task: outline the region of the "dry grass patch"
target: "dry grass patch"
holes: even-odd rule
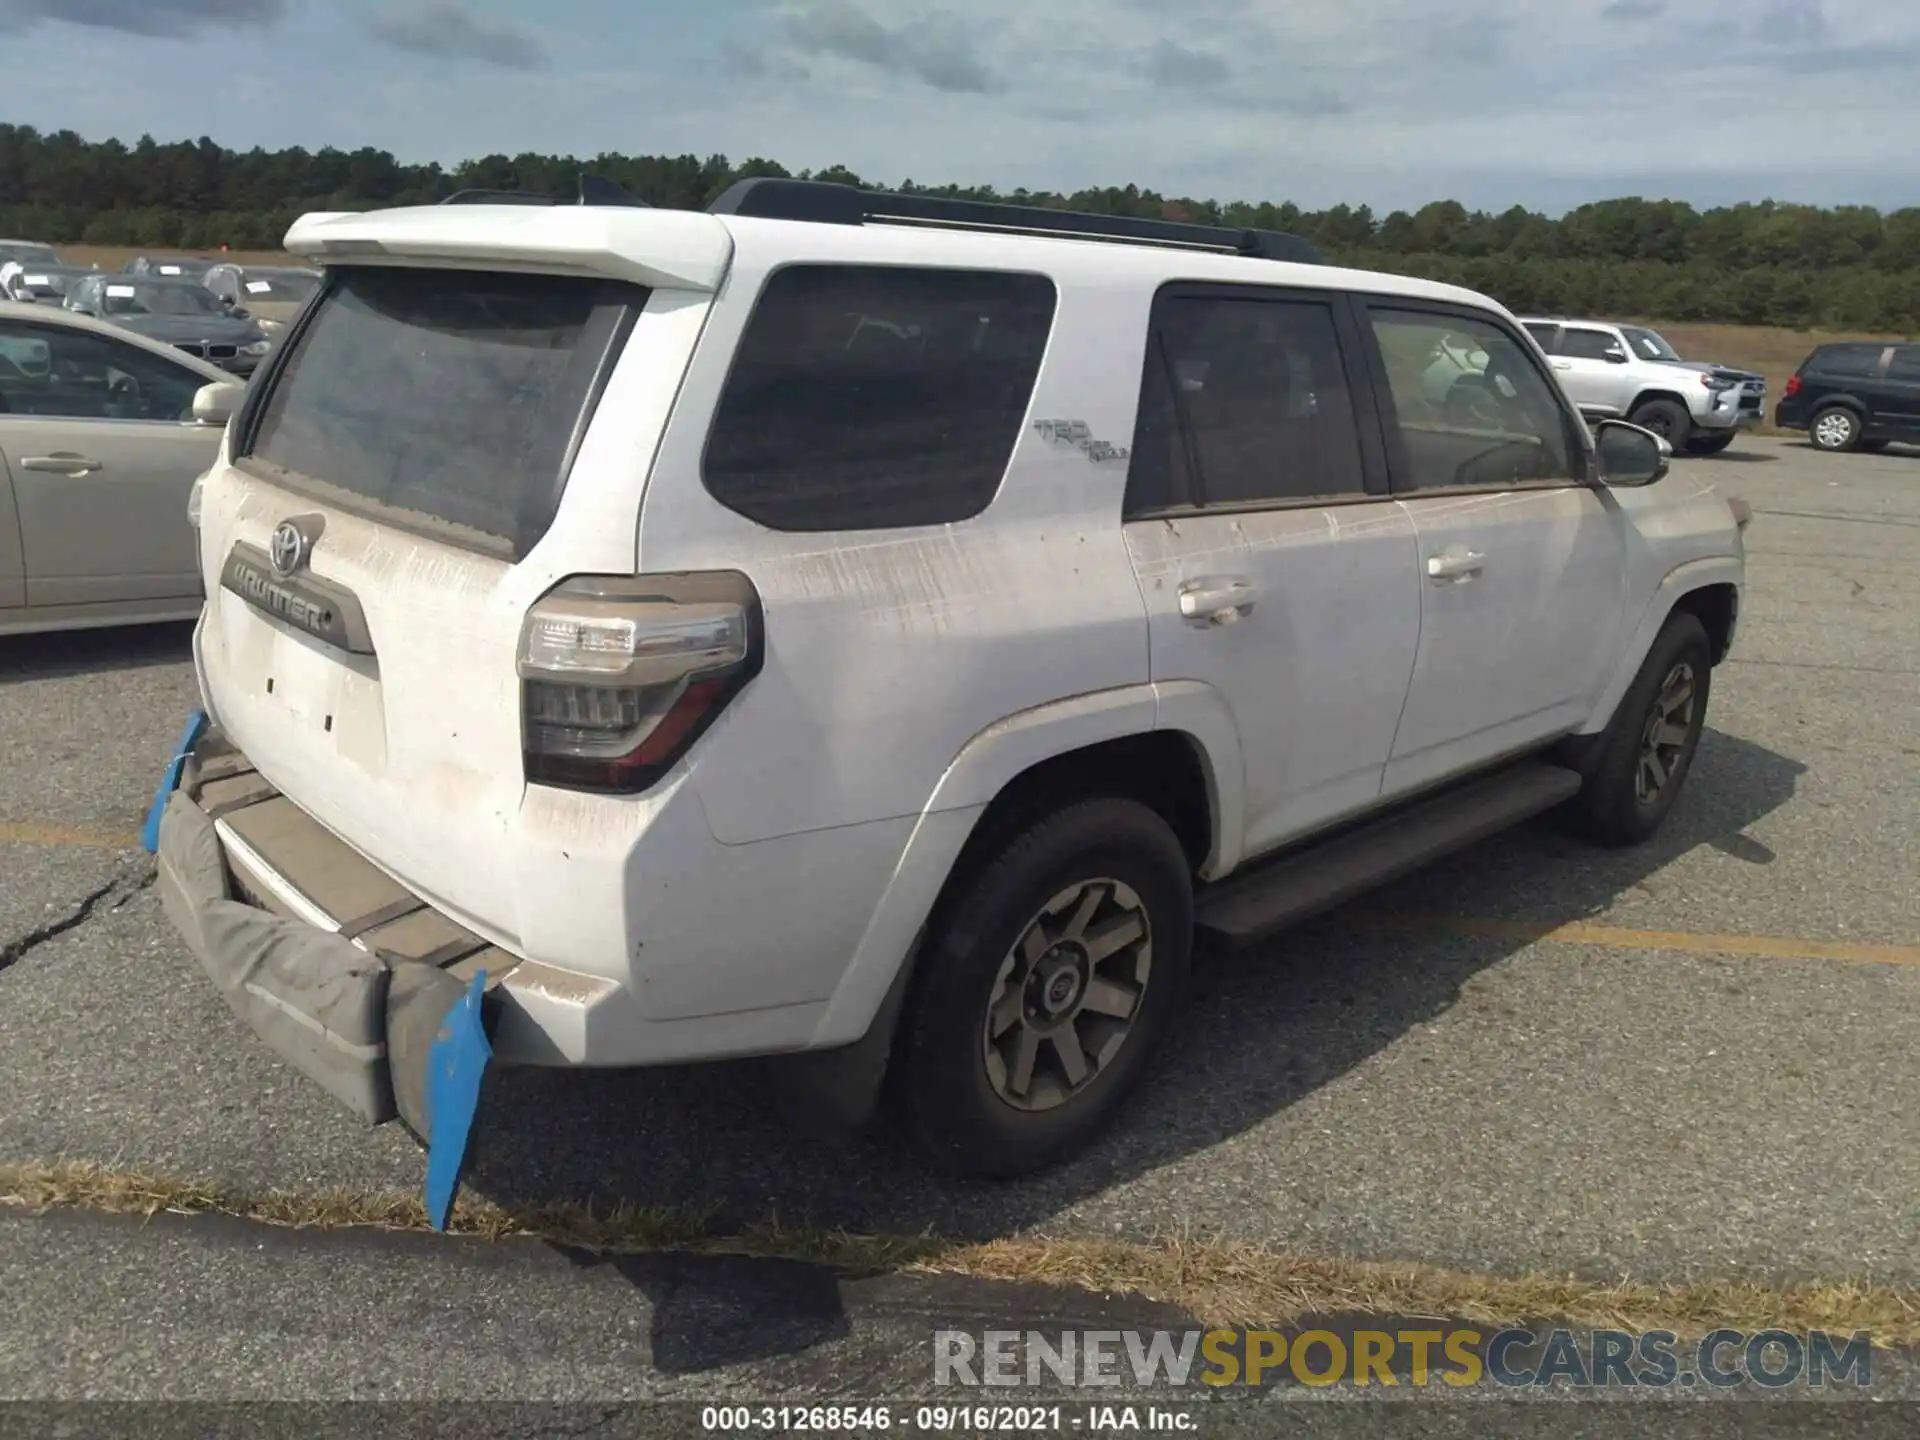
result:
[[[672,1253],[763,1257],[824,1264],[859,1274],[905,1272],[1065,1286],[1174,1304],[1208,1325],[1287,1325],[1307,1316],[1356,1315],[1451,1318],[1492,1327],[1526,1322],[1700,1335],[1715,1328],[1868,1331],[1880,1345],[1920,1345],[1920,1293],[1861,1282],[1774,1287],[1742,1282],[1705,1281],[1686,1284],[1600,1283],[1536,1274],[1506,1277],[1411,1264],[1367,1262],[1285,1252],[1239,1242],[1174,1238],[1151,1244],[1024,1235],[977,1244],[920,1236],[867,1235],[773,1222],[725,1229],[709,1210],[650,1207],[596,1207],[563,1203],[513,1209],[465,1198],[456,1208],[451,1231],[487,1239],[526,1238],[608,1253]],[[261,1191],[76,1163],[0,1165],[0,1205],[33,1212],[67,1208],[136,1216],[213,1214],[290,1228],[428,1230],[423,1204],[411,1194]]]

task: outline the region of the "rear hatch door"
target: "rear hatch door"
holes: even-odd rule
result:
[[[320,260],[341,244],[355,261],[331,268],[325,289],[269,366],[229,435],[229,462],[210,477],[203,494],[201,555],[209,596],[199,642],[208,709],[269,780],[334,833],[454,917],[500,943],[515,940],[513,833],[523,793],[517,653],[524,616],[536,599],[569,574],[632,573],[637,511],[651,456],[731,244],[711,217],[636,212],[609,244],[609,219],[586,212],[533,212],[540,233],[528,238],[525,213],[491,217],[487,206],[331,220],[307,241]],[[652,241],[679,262],[650,268],[643,257]],[[705,269],[685,262],[705,242]]]

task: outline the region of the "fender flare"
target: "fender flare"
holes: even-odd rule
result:
[[[1698,417],[1698,407],[1689,401],[1686,396],[1677,389],[1666,389],[1656,385],[1638,390],[1621,413],[1623,417],[1631,415],[1643,405],[1653,400],[1666,400],[1679,405],[1688,412],[1690,417]]]
[[[894,871],[816,1029],[812,1042],[815,1049],[850,1045],[868,1035],[879,1016],[892,1029],[883,1008],[896,1008],[905,986],[899,984],[937,898],[981,815],[1008,784],[1040,762],[1091,746],[1160,730],[1183,732],[1194,744],[1208,785],[1213,838],[1201,875],[1221,874],[1238,862],[1243,834],[1241,745],[1224,697],[1210,685],[1183,681],[1128,686],[1062,699],[998,721],[970,739],[943,774],[913,828]]]
[[[1738,591],[1744,585],[1744,561],[1737,556],[1697,558],[1674,567],[1661,581],[1645,607],[1620,660],[1585,721],[1575,733],[1583,735],[1597,734],[1605,729],[1674,608],[1685,595],[1715,585],[1732,583]]]

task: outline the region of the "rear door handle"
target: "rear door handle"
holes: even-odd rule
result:
[[[1233,624],[1253,610],[1256,592],[1250,580],[1239,576],[1200,577],[1183,583],[1179,592],[1180,613],[1189,621],[1202,626]]]
[[[58,452],[47,456],[26,457],[20,462],[23,470],[63,474],[73,476],[96,472],[104,468],[103,462],[71,452]]]
[[[1468,552],[1431,556],[1427,561],[1427,575],[1436,582],[1459,582],[1467,580],[1481,573],[1486,558],[1482,553]]]
[[[1563,371],[1570,371],[1573,367],[1571,361],[1561,360],[1556,360],[1552,362],[1552,369]]]

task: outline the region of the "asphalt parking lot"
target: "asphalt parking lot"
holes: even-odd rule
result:
[[[790,1123],[749,1066],[587,1077],[531,1072],[503,1076],[469,1185],[503,1204],[559,1199],[718,1207],[721,1214],[895,1233],[1232,1238],[1326,1254],[1606,1278],[1920,1281],[1920,1053],[1920,659],[1920,450],[1827,457],[1794,440],[1753,439],[1714,459],[1681,461],[1672,484],[1706,480],[1751,502],[1750,592],[1733,658],[1715,674],[1707,737],[1670,829],[1640,852],[1598,853],[1540,827],[1505,836],[1288,936],[1251,960],[1210,964],[1167,1058],[1121,1125],[1081,1163],[1018,1186],[963,1186],[927,1180],[883,1140],[828,1146]],[[294,1191],[417,1189],[423,1156],[396,1127],[365,1130],[240,1031],[166,927],[134,838],[194,688],[182,627],[0,641],[0,1163],[75,1159]],[[16,1218],[0,1223],[0,1288],[64,1307],[58,1328],[30,1323],[22,1306],[0,1320],[0,1394],[435,1394],[466,1380],[359,1335],[359,1317],[405,1293],[420,1324],[456,1323],[431,1299],[431,1239],[391,1261],[301,1253],[302,1319],[206,1319],[207,1296],[258,1294],[265,1250],[244,1238],[88,1228],[82,1221]],[[474,1258],[457,1283],[502,1325],[517,1287],[611,1327],[647,1326],[673,1284],[632,1281],[645,1313],[621,1313],[597,1276]],[[571,1366],[563,1335],[552,1353],[493,1375],[494,1388],[524,1394],[690,1393],[618,1342]],[[297,1363],[261,1339],[279,1323],[312,1342]],[[81,1266],[107,1276],[97,1311],[73,1293]],[[849,1372],[891,1363],[880,1341]],[[144,1338],[129,1352],[111,1338],[132,1324]]]

